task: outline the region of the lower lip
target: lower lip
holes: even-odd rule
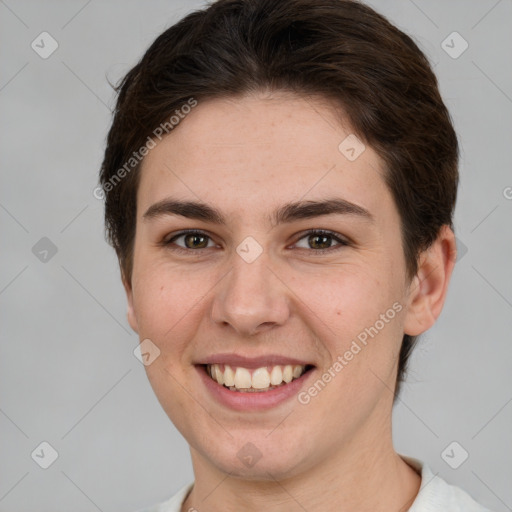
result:
[[[217,401],[230,408],[239,411],[258,411],[272,408],[284,402],[297,394],[314,372],[314,368],[308,371],[298,378],[293,380],[289,383],[269,391],[253,392],[243,392],[233,391],[226,387],[217,383],[206,372],[204,366],[196,365],[196,368],[206,388]]]

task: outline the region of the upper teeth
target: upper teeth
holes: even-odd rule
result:
[[[294,379],[299,377],[305,372],[305,366],[301,365],[288,365],[282,366],[278,365],[270,367],[262,367],[252,370],[241,367],[237,367],[233,368],[228,365],[210,364],[207,367],[207,372],[215,381],[228,387],[234,387],[238,389],[250,388],[259,389],[263,389],[267,388],[271,385],[276,386],[282,384],[283,382],[288,383]]]

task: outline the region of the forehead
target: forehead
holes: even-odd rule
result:
[[[209,100],[200,103],[165,137],[148,153],[143,162],[138,194],[139,211],[144,212],[148,207],[170,195],[212,203],[225,208],[226,213],[266,211],[267,206],[301,199],[305,200],[337,195],[370,210],[385,206],[390,197],[384,182],[382,162],[373,149],[364,145],[352,132],[350,126],[341,109],[321,98],[304,97],[284,93]]]

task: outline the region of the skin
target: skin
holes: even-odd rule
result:
[[[278,511],[407,511],[419,491],[420,476],[397,455],[392,445],[391,415],[398,356],[403,332],[416,336],[431,327],[441,312],[455,259],[454,235],[448,227],[443,227],[436,242],[420,256],[418,274],[410,281],[401,244],[400,218],[383,176],[382,161],[370,146],[352,163],[337,149],[339,144],[352,132],[342,112],[322,98],[305,98],[286,92],[261,92],[234,98],[203,101],[144,158],[138,195],[134,262],[131,278],[123,279],[128,299],[128,321],[142,340],[149,338],[160,350],[160,356],[145,369],[156,396],[171,420],[189,443],[196,483],[181,509]],[[205,390],[193,363],[213,353],[234,353],[255,356],[277,352],[314,363],[317,378],[346,352],[357,335],[374,324],[398,300],[403,309],[305,406],[294,398],[266,412],[236,412],[215,402]],[[271,226],[268,215],[287,202],[339,197],[369,210],[372,220],[349,214],[325,215]],[[201,202],[217,207],[227,218],[227,225],[221,225],[168,214],[148,219],[142,216],[154,204],[169,197]],[[200,229],[209,239],[196,241],[200,248],[188,248],[188,252],[178,253],[163,243],[183,229]],[[235,252],[237,247],[248,236],[254,237],[264,252],[250,265]],[[329,229],[350,242],[341,246],[333,237],[325,245],[301,233],[308,229]],[[243,465],[236,454],[249,441],[263,454],[252,468]],[[180,237],[173,242],[187,252],[187,247],[195,247],[193,238]],[[317,247],[332,248],[320,255]]]

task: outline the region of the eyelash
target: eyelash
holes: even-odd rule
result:
[[[302,249],[320,255],[338,250],[345,246],[349,246],[349,242],[343,239],[334,232],[328,230],[318,229],[313,229],[302,233],[295,243],[296,243],[305,238],[312,235],[319,235],[328,236],[338,242],[338,245],[324,249]],[[162,245],[178,253],[183,253],[198,252],[209,248],[197,249],[184,248],[175,245],[171,247],[176,239],[191,234],[203,236],[211,240],[211,237],[202,231],[196,230],[184,230],[174,236],[166,241],[164,240]]]

